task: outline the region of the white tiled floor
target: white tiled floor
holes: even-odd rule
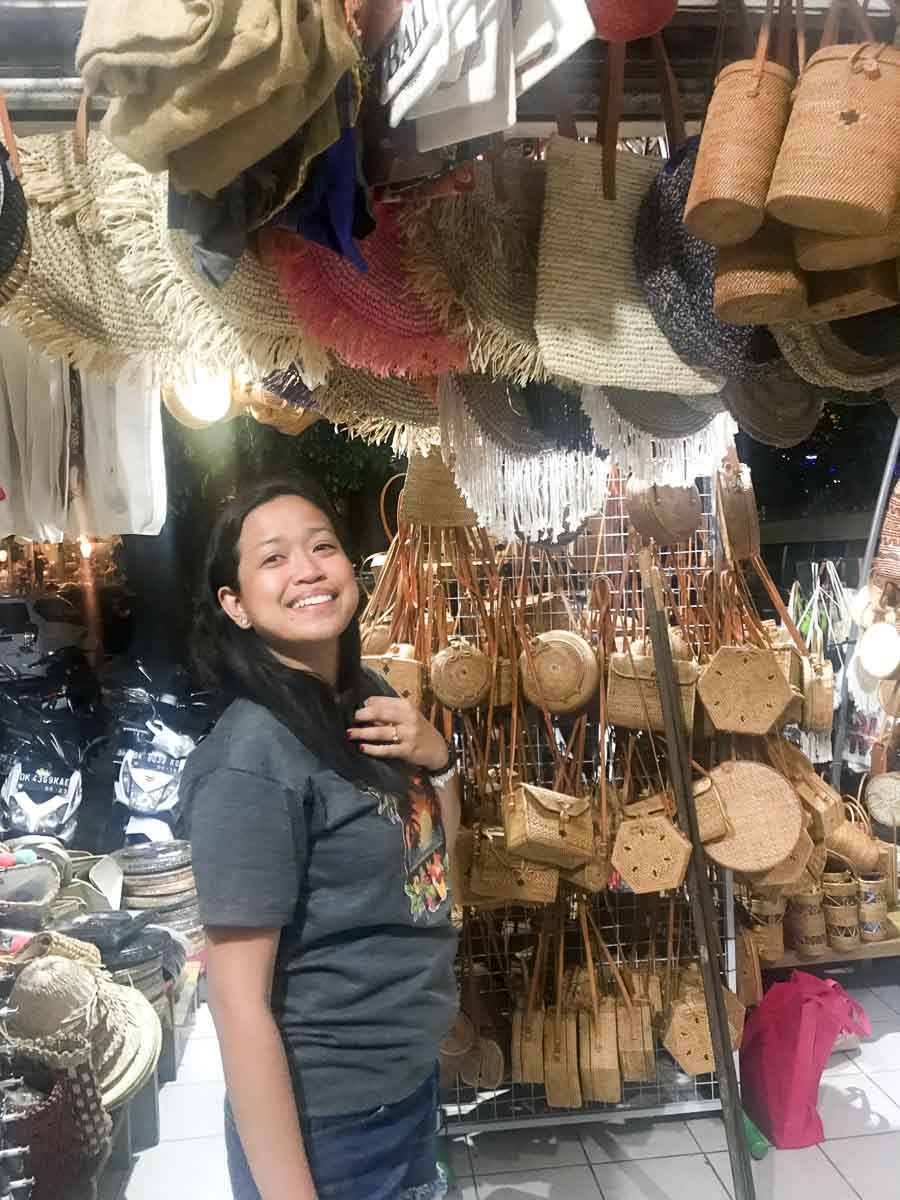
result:
[[[488,1133],[452,1142],[449,1154],[457,1180],[454,1200],[729,1200],[732,1184],[724,1130],[718,1118],[621,1125],[598,1123],[547,1129]],[[813,1195],[816,1200],[887,1200],[900,1194],[900,985],[848,988],[873,1020],[873,1037],[856,1052],[833,1055],[823,1078],[819,1102],[826,1140],[821,1145],[798,1151],[773,1151],[754,1167],[758,1200],[792,1200]],[[161,1145],[139,1157],[125,1200],[230,1200],[222,1132],[223,1082],[218,1048],[207,1009],[200,1013],[176,1084],[166,1086],[161,1093]]]

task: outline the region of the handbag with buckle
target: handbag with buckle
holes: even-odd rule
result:
[[[594,857],[594,831],[589,798],[578,798],[531,784],[522,783],[507,796],[504,806],[504,820],[507,850],[531,861],[568,869],[581,867]]]

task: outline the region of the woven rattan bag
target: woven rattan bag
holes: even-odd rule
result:
[[[874,41],[872,30],[857,0],[833,0],[818,52],[812,56],[801,76],[789,121],[774,170],[766,206],[768,214],[792,226],[835,234],[872,235],[885,231],[900,198],[900,49]],[[848,45],[835,45],[842,11],[850,14],[863,41]]]
[[[645,538],[651,538],[661,545],[687,541],[701,526],[703,517],[701,499],[697,487],[692,484],[683,486],[665,485],[639,480],[633,477],[628,480],[626,492],[626,506],[629,519],[635,530]]]
[[[625,819],[619,827],[612,854],[612,864],[623,880],[636,894],[644,894],[679,888],[684,881],[691,854],[691,843],[672,823],[665,815]]]
[[[546,863],[563,869],[572,869],[585,865],[594,856],[594,832],[590,802],[587,797],[574,797],[531,784],[522,784],[509,793],[504,802],[504,821],[507,851],[533,862]]]
[[[716,471],[716,489],[717,509],[729,556],[735,563],[759,555],[761,544],[758,511],[749,467],[738,462],[736,458]]]
[[[520,656],[519,668],[524,694],[528,701],[553,713],[572,713],[584,708],[596,691],[600,673],[596,656],[588,641],[576,634],[562,630],[551,630],[534,638]]]
[[[672,348],[646,304],[634,269],[632,242],[635,222],[642,200],[661,163],[629,152],[616,154],[616,200],[605,199],[600,190],[605,152],[600,146],[554,136],[547,150],[548,178],[539,256],[536,331],[546,366],[550,372],[579,383],[651,391],[671,391],[683,396],[713,394],[721,390],[722,378],[685,364]]]
[[[716,255],[716,273],[714,295],[714,312],[720,320],[734,324],[775,324],[800,319],[806,311],[808,295],[807,281],[796,265],[792,240],[788,230],[774,221],[767,221],[750,239],[739,244],[719,248]]]
[[[474,708],[485,702],[490,693],[492,678],[492,668],[490,658],[476,646],[462,639],[452,639],[450,645],[436,654],[431,663],[430,678],[434,697],[447,708],[462,710]]]
[[[409,700],[415,707],[422,709],[426,702],[427,674],[425,665],[416,659],[414,646],[408,644],[393,644],[385,655],[363,656],[361,661],[363,666],[376,672],[384,678],[401,698]]]
[[[804,270],[810,272],[840,271],[895,259],[900,255],[900,208],[893,214],[884,232],[865,236],[828,234],[813,230],[797,229],[793,231],[794,247],[798,265]]]
[[[662,733],[665,729],[655,664],[651,656],[626,653],[611,654],[609,661],[607,703],[607,716],[610,723],[632,729],[647,729]],[[686,728],[691,729],[693,725],[699,667],[692,661],[675,660],[673,664],[683,716]]]
[[[482,834],[475,843],[471,873],[471,889],[477,895],[496,902],[546,904],[556,899],[559,879],[558,870],[550,866],[534,864],[508,852],[505,847],[505,838],[501,831],[489,831]]]
[[[698,686],[700,698],[715,728],[719,731],[760,735],[768,733],[779,725],[793,700],[793,691],[782,673],[772,649],[749,646],[721,646],[702,674]]]
[[[865,792],[865,803],[869,813],[873,820],[890,829],[900,826],[900,772],[888,772],[869,779]]]
[[[771,870],[789,857],[797,845],[803,825],[802,807],[791,784],[774,769],[759,763],[739,760],[726,762],[709,772],[724,803],[731,828],[729,835],[705,847],[707,855],[721,867],[745,874],[759,874]]]
[[[802,658],[803,680],[803,703],[802,728],[811,732],[826,732],[832,729],[834,710],[834,673],[832,664],[824,657]]]
[[[717,246],[732,245],[749,240],[762,225],[770,182],[789,117],[795,79],[784,53],[789,44],[778,52],[785,61],[771,62],[767,58],[772,32],[774,0],[768,0],[753,59],[732,63],[719,74],[704,124],[698,159],[685,213],[685,222],[694,234]]]

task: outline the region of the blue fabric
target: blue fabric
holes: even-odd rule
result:
[[[437,1169],[437,1136],[438,1068],[407,1098],[397,1103],[357,1113],[340,1116],[301,1119],[304,1143],[319,1200],[435,1200],[447,1192]],[[229,1107],[226,1102],[226,1142],[233,1200],[260,1200]]]

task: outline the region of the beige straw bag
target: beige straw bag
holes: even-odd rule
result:
[[[684,882],[692,851],[691,843],[672,823],[666,815],[624,819],[618,829],[612,854],[612,865],[627,885],[638,895],[676,889]]]
[[[732,246],[720,247],[716,253],[714,296],[714,312],[720,320],[733,324],[777,324],[802,319],[807,310],[808,290],[806,278],[796,264],[790,231],[770,219],[748,241]]]
[[[754,875],[770,871],[789,857],[797,845],[803,825],[803,811],[795,792],[789,782],[775,770],[763,764],[747,761],[727,761],[714,768],[710,773],[724,804],[732,830],[730,835],[705,847],[707,856],[720,866],[744,874]]]
[[[614,153],[616,199],[605,199],[601,190],[606,152],[601,146],[554,135],[547,148],[547,191],[541,232],[535,329],[548,372],[583,384],[675,393],[680,396],[711,395],[721,390],[722,378],[684,363],[674,351],[649,310],[636,275],[633,258],[634,225],[641,204],[661,166],[660,160],[625,152]]]
[[[754,1007],[763,1001],[764,990],[761,963],[757,942],[749,930],[738,930],[735,944],[736,954],[737,990],[738,998],[745,1007]]]
[[[627,513],[633,527],[642,537],[655,540],[660,546],[689,540],[700,527],[703,519],[701,498],[697,487],[693,484],[684,486],[662,485],[632,478],[628,482],[626,492],[626,505]]]
[[[475,708],[485,702],[490,694],[492,670],[490,659],[476,646],[462,639],[453,638],[447,647],[437,653],[432,660],[430,675],[433,695],[441,704],[450,709],[465,710]]]
[[[596,691],[600,675],[597,658],[590,644],[579,635],[563,630],[554,630],[537,635],[522,652],[519,662],[520,676],[525,697],[531,703],[552,713],[574,713],[584,708]]]
[[[871,27],[857,0],[833,0],[818,52],[809,60],[799,82],[791,114],[773,174],[766,207],[769,214],[792,226],[836,234],[869,235],[884,232],[900,200],[900,49],[875,41]],[[851,13],[862,43],[836,46],[842,10]]]
[[[613,653],[609,659],[607,705],[607,718],[610,724],[632,729],[648,729],[654,732],[664,732],[665,727],[654,659],[648,655],[626,653]],[[699,668],[693,661],[675,660],[673,664],[683,718],[687,729],[693,728],[694,714]]]
[[[732,63],[719,73],[705,119],[696,165],[685,209],[685,223],[694,234],[717,247],[745,242],[757,232],[763,221],[767,194],[789,115],[795,78],[788,65],[789,40],[782,39],[777,63],[766,59],[772,37],[774,0],[768,0],[753,58]],[[803,7],[798,4],[798,19]]]
[[[751,900],[751,914],[754,924],[751,932],[762,962],[771,963],[780,961],[784,955],[784,922],[787,905],[787,900],[783,895],[773,899],[755,896]]]
[[[544,995],[547,961],[550,949],[550,936],[546,928],[542,927],[539,933],[533,961],[531,978],[527,1003],[522,1017],[519,1061],[521,1065],[521,1079],[514,1081],[530,1084],[544,1084],[544,1026],[545,1020]]]
[[[594,853],[594,830],[589,798],[566,795],[546,788],[524,783],[515,788],[505,799],[503,811],[507,851],[532,862],[545,863],[564,869],[579,868],[592,860]]]

